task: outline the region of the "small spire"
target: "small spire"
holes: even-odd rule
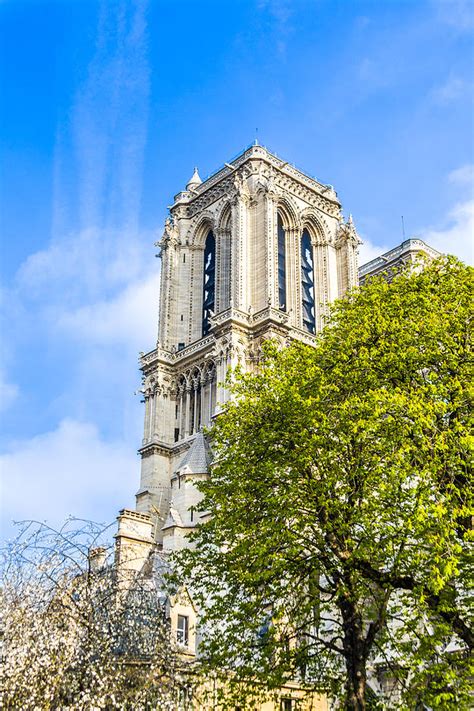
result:
[[[196,168],[195,166],[193,174],[190,180],[187,184],[186,186],[187,190],[198,187],[202,182],[202,181],[199,175],[197,166]]]

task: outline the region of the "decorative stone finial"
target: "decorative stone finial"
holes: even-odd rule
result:
[[[199,175],[197,166],[196,168],[195,166],[194,171],[194,172],[189,182],[187,183],[186,188],[188,190],[197,188],[202,182],[202,180]]]

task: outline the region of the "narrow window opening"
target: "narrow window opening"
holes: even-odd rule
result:
[[[206,239],[204,255],[203,300],[202,325],[202,335],[205,336],[209,332],[211,327],[210,320],[215,311],[215,238],[213,232],[209,231]]]
[[[187,255],[183,254],[183,263],[187,262],[186,261],[186,256]]]
[[[287,308],[286,297],[286,236],[281,217],[278,213],[277,221],[278,241],[278,291],[279,309],[285,312]]]
[[[301,240],[301,263],[302,295],[303,317],[303,328],[313,334],[315,333],[315,312],[314,289],[314,271],[313,250],[310,236],[306,228],[304,229]]]
[[[177,642],[185,646],[188,646],[189,640],[189,617],[184,615],[178,615],[177,620],[177,630],[176,634]]]

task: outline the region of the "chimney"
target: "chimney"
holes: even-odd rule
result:
[[[107,549],[103,547],[97,547],[89,549],[88,559],[90,572],[96,573],[102,570],[105,566],[107,555]]]

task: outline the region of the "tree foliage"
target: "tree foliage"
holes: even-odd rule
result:
[[[103,545],[104,529],[94,523],[68,521],[59,532],[44,525],[29,524],[18,539],[4,552],[0,597],[2,653],[0,663],[0,698],[2,709],[66,709],[77,711],[92,709],[160,709],[173,711],[179,708],[180,691],[189,684],[184,665],[171,642],[162,592],[149,577],[122,581],[110,560],[110,550]]]
[[[473,647],[470,557],[472,501],[470,410],[472,402],[471,310],[472,298],[472,269],[449,257],[412,272],[402,272],[390,282],[378,277],[334,305],[328,324],[314,347],[295,342],[282,350],[268,343],[258,374],[234,374],[233,399],[210,432],[216,459],[209,480],[202,484],[204,510],[211,515],[194,535],[195,549],[178,555],[181,573],[190,580],[206,632],[201,652],[213,668],[231,668],[235,679],[252,678],[274,687],[295,676],[314,688],[322,684],[349,709],[373,708],[373,691],[378,692],[378,707],[414,709],[423,704],[435,709],[469,708],[469,654]],[[398,680],[393,693],[380,694],[382,678]]]

